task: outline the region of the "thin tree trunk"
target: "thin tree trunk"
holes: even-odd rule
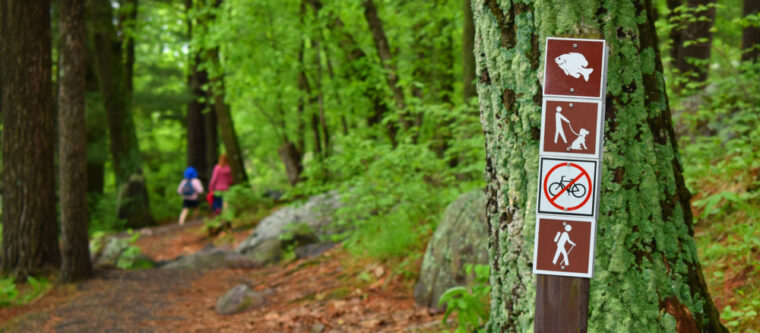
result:
[[[315,87],[317,91],[318,108],[319,116],[319,122],[322,132],[321,134],[323,142],[323,147],[324,149],[322,158],[327,158],[330,154],[330,138],[329,129],[326,121],[324,101],[324,95],[322,87],[322,77],[323,73],[321,61],[321,51],[319,42],[315,41],[313,46],[315,54],[315,59],[314,59],[317,72],[315,76]]]
[[[59,82],[59,125],[60,203],[62,234],[62,280],[67,283],[92,276],[92,268],[89,250],[87,208],[87,147],[86,128],[81,126],[85,121],[86,44],[86,16],[84,3],[78,0],[60,0],[60,30],[61,78]]]
[[[371,31],[377,52],[383,66],[386,71],[386,78],[388,86],[393,93],[394,100],[397,108],[400,113],[400,122],[403,128],[407,130],[413,126],[409,116],[406,112],[406,104],[403,91],[399,85],[396,67],[393,61],[393,57],[383,26],[382,22],[378,15],[376,6],[372,0],[363,0],[362,3],[364,10],[364,15]]]
[[[133,76],[135,60],[135,36],[137,24],[138,6],[139,5],[138,0],[124,0],[122,3],[122,12],[119,18],[125,57],[125,75],[127,88],[131,93],[133,90]]]
[[[5,0],[0,3],[0,68],[2,92],[0,103],[2,110],[3,193],[2,198],[2,273],[20,280],[30,275],[58,268],[60,263],[55,191],[53,100],[51,50],[50,1],[17,1]]]
[[[244,161],[235,130],[229,105],[226,104],[225,100],[224,85],[223,78],[220,76],[211,79],[211,82],[214,99],[214,109],[215,109],[219,127],[230,167],[233,177],[233,184],[247,184],[248,180],[243,161]],[[218,68],[218,54],[212,58],[216,59]]]
[[[474,46],[475,30],[472,13],[471,0],[463,0],[464,23],[463,28],[462,59],[463,101],[467,104],[472,98],[477,96],[477,93],[475,85],[475,65]]]
[[[742,29],[742,43],[741,45],[743,52],[741,59],[743,61],[758,61],[760,58],[760,27],[756,26],[748,26]],[[760,11],[760,1],[756,0],[743,0],[743,16],[745,16],[756,14]]]
[[[110,147],[118,192],[118,217],[126,220],[126,226],[132,228],[139,228],[156,224],[150,212],[147,189],[142,170],[142,164],[134,122],[131,111],[131,95],[128,89],[121,54],[121,44],[116,37],[116,33],[112,21],[112,9],[109,0],[88,0],[93,28],[92,34],[95,50],[96,71],[104,100],[110,137]]]
[[[604,160],[602,166],[594,275],[590,283],[589,331],[609,332],[725,332],[706,286],[695,248],[690,198],[683,176],[669,110],[652,13],[651,0],[624,2],[605,0],[595,3],[537,1],[529,4],[500,0],[477,0],[472,2],[476,31],[476,47],[480,117],[486,145],[487,213],[489,228],[489,256],[491,260],[491,309],[487,332],[523,332],[531,329],[534,322],[537,277],[532,272],[532,260],[536,204],[535,195],[538,180],[540,121],[536,116],[541,114],[541,83],[536,79],[543,70],[541,48],[547,36],[605,38],[610,48],[606,103]]]
[[[86,92],[89,97],[85,102],[91,101],[85,106],[86,113],[87,157],[87,194],[102,195],[104,190],[105,164],[108,157],[106,122],[99,89],[94,62],[93,64],[94,54],[90,44],[88,43],[86,67]]]
[[[714,23],[716,0],[686,0],[686,7],[695,17],[687,22],[678,22],[683,26],[678,39],[674,41],[673,50],[672,52],[675,66],[681,74],[686,76],[687,80],[679,82],[675,87],[677,91],[681,90],[684,86],[684,82],[700,83],[704,83],[708,77],[712,40],[712,34],[711,29]],[[676,2],[669,0],[668,4]],[[700,11],[700,7],[707,8]]]
[[[195,167],[203,183],[208,184],[214,162],[209,163],[207,144],[206,129],[204,110],[206,110],[208,97],[203,87],[208,84],[208,76],[206,70],[199,67],[202,60],[201,51],[194,51],[190,56],[191,71],[188,77],[188,87],[192,95],[191,99],[187,106],[186,125],[187,131],[186,135],[187,141],[187,165]],[[192,39],[193,29],[193,25],[192,20],[188,15],[187,20],[188,34]],[[189,14],[192,8],[193,0],[186,0],[186,10]],[[204,24],[199,20],[198,25]]]

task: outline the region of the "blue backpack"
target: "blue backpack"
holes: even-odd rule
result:
[[[183,196],[189,196],[194,194],[195,192],[195,190],[192,184],[192,180],[187,180],[185,184],[183,186],[181,192]]]

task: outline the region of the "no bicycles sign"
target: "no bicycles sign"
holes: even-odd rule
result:
[[[596,194],[597,162],[592,161],[563,159],[541,158],[540,173],[538,212],[542,213],[585,216],[591,217],[595,215]]]

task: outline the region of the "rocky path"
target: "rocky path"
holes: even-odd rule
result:
[[[319,257],[253,269],[176,270],[162,269],[101,271],[94,279],[75,285],[59,286],[42,298],[28,305],[0,309],[0,331],[5,332],[328,332],[356,332],[405,331],[418,332],[441,331],[441,314],[430,314],[427,308],[415,306],[410,283],[377,263],[357,262],[338,247]],[[145,236],[136,243],[155,260],[165,260],[169,256],[188,254],[203,248],[210,240],[203,234],[202,225],[197,223],[180,227],[170,226],[142,232]],[[233,315],[218,315],[214,308],[218,297],[241,283],[266,296],[267,303],[262,307]],[[232,233],[216,237],[215,244],[233,246],[245,236]]]

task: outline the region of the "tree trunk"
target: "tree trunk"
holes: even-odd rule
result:
[[[489,255],[491,259],[491,312],[487,330],[491,332],[526,332],[533,326],[537,279],[532,270],[540,132],[542,55],[545,38],[551,36],[605,38],[610,47],[605,123],[605,144],[596,245],[594,277],[590,280],[589,331],[684,332],[725,332],[707,289],[695,249],[690,196],[684,182],[666,96],[650,0],[627,2],[608,0],[592,3],[538,1],[530,4],[493,0],[474,0],[473,5],[476,33],[477,70],[481,120],[486,142],[487,213],[489,226]]]
[[[471,0],[463,0],[464,23],[463,28],[462,59],[463,101],[467,104],[472,98],[477,96],[477,93],[475,85],[475,65],[474,46],[475,30],[472,13]]]
[[[85,4],[78,0],[61,0],[59,25],[61,45],[60,52],[61,56],[60,69],[62,75],[59,84],[59,123],[60,203],[62,234],[62,281],[67,282],[76,281],[93,275],[89,251],[87,209],[87,147],[86,128],[82,126],[85,122],[86,34]]]
[[[233,184],[248,184],[248,179],[245,170],[243,161],[244,161],[235,130],[229,105],[226,104],[225,100],[223,77],[211,78],[212,89],[214,98],[214,105],[219,127],[233,178]],[[216,59],[218,66],[218,55],[213,58]]]
[[[328,157],[330,153],[330,136],[325,114],[324,97],[324,93],[322,87],[322,75],[323,73],[321,59],[321,51],[319,42],[315,40],[313,46],[315,55],[315,59],[314,59],[317,70],[315,77],[315,87],[317,91],[317,96],[319,120],[319,124],[322,132],[321,134],[323,142],[323,148],[324,148],[322,156],[324,158]]]
[[[126,220],[126,226],[130,228],[139,228],[155,224],[150,212],[147,189],[141,167],[142,163],[138,143],[134,122],[131,111],[131,95],[128,89],[121,53],[121,44],[116,37],[116,33],[112,21],[112,9],[109,0],[89,0],[93,30],[92,37],[95,49],[95,60],[98,79],[104,100],[110,137],[110,147],[118,192],[118,217]]]
[[[743,52],[741,59],[743,61],[749,61],[747,60],[757,61],[760,57],[760,27],[754,26],[748,26],[743,29],[742,34],[742,43],[741,45]],[[760,11],[760,1],[756,0],[743,0],[743,16],[745,16],[756,14]]]
[[[188,87],[192,95],[191,100],[187,105],[186,126],[187,130],[186,134],[187,142],[187,165],[195,167],[198,172],[200,178],[204,184],[208,184],[212,172],[212,168],[215,163],[214,159],[209,163],[207,144],[207,128],[206,123],[207,117],[204,113],[208,106],[208,97],[203,86],[208,84],[208,75],[206,70],[199,67],[202,60],[201,51],[195,51],[190,55],[191,71],[188,77]],[[192,18],[187,18],[188,34],[192,39],[193,30]],[[188,13],[192,8],[193,0],[186,0],[186,7]],[[198,25],[205,24],[199,20]]]
[[[102,100],[99,89],[94,62],[94,54],[91,43],[87,43],[87,48],[86,73],[86,93],[88,97],[86,100],[87,104],[85,108],[86,112],[87,158],[87,190],[88,194],[102,195],[104,190],[105,163],[108,158],[107,138],[106,123]]]
[[[54,138],[51,48],[50,1],[17,1],[5,0],[0,3],[0,47],[1,75],[0,84],[3,88],[0,103],[2,107],[2,146],[3,160],[2,181],[3,185],[2,202],[2,273],[20,279],[46,270],[58,268],[60,261],[54,175]]]
[[[680,36],[674,42],[672,53],[675,67],[687,80],[676,83],[676,90],[681,90],[686,82],[703,83],[706,81],[708,75],[712,41],[712,32],[710,31],[714,23],[716,0],[686,0],[685,8],[695,17],[687,22],[677,22],[681,25]],[[672,5],[677,2],[672,1],[667,2]],[[704,10],[698,9],[698,7],[704,7]]]
[[[372,34],[374,43],[380,59],[381,63],[386,71],[386,80],[389,87],[392,92],[397,109],[401,113],[399,117],[402,127],[406,130],[412,127],[412,122],[408,114],[406,114],[406,104],[403,91],[399,85],[396,67],[393,61],[393,57],[383,26],[382,22],[378,15],[376,6],[372,0],[363,0],[362,3],[364,10],[364,15]]]
[[[296,147],[292,142],[287,142],[278,149],[278,153],[280,156],[285,166],[288,179],[290,185],[293,186],[297,184],[301,180],[300,177],[303,170],[301,162],[301,156]]]
[[[124,0],[119,3],[123,6],[120,10],[119,21],[125,57],[125,75],[127,88],[129,92],[133,92],[133,76],[135,60],[135,36],[137,24],[138,6],[138,0]]]

